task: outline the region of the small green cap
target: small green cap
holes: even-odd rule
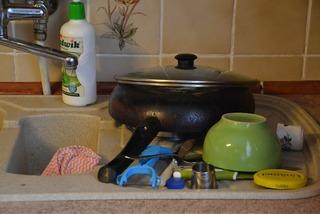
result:
[[[86,18],[85,15],[85,8],[83,3],[81,2],[73,2],[69,4],[69,19],[74,20],[82,20]]]

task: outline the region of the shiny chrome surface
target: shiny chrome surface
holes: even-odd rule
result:
[[[63,61],[67,69],[75,69],[77,66],[78,62],[76,57],[65,52],[60,51],[46,47],[31,43],[12,38],[0,37],[0,44],[9,47],[37,55],[42,56],[53,59]]]
[[[193,54],[179,54],[175,56],[178,62],[176,66],[164,66],[152,68],[142,69],[136,72],[131,72],[125,75],[114,77],[118,82],[123,84],[140,85],[148,86],[179,87],[190,88],[235,87],[246,87],[252,85],[257,84],[257,80],[247,77],[235,72],[229,71],[222,71],[214,68],[202,66],[195,65],[194,60],[197,59],[197,56]]]
[[[21,20],[30,19],[34,20],[34,29],[35,39],[39,41],[45,41],[47,33],[47,25],[49,14],[53,13],[57,9],[58,0],[0,0],[0,44],[12,48],[17,49],[22,51],[49,58],[63,61],[66,69],[76,69],[78,64],[77,57],[59,50],[54,49],[46,47],[32,43],[8,37],[7,32],[7,27],[8,23],[12,20]]]
[[[192,89],[193,88],[202,88],[237,87],[245,87],[257,84],[259,82],[256,80],[247,78],[237,73],[230,71],[226,71],[224,72],[216,70],[192,70],[175,72],[174,70],[160,70],[155,72],[150,69],[149,71],[134,72],[121,76],[116,76],[115,78],[117,82],[122,84],[137,85],[147,86],[170,87],[179,87]],[[166,66],[168,67],[175,68],[172,66]]]

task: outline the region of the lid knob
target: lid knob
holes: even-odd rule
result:
[[[175,58],[178,62],[178,65],[175,67],[179,69],[188,70],[195,69],[196,67],[194,65],[194,60],[197,59],[197,56],[193,54],[179,54],[175,56]]]

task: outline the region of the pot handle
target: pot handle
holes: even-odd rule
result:
[[[115,158],[105,165],[99,169],[98,174],[98,181],[105,183],[116,183],[116,177],[124,171],[133,161],[133,160],[125,158],[124,156],[129,156],[129,157],[133,156],[140,155],[143,150],[147,147],[156,136],[160,130],[161,125],[159,120],[155,117],[149,117],[144,120],[135,130],[127,144],[122,150]]]

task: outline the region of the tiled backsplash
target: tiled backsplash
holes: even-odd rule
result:
[[[159,65],[175,64],[174,57],[176,53],[189,52],[197,54],[199,58],[195,64],[207,65],[225,70],[233,70],[261,80],[320,80],[320,0],[157,0],[86,0],[87,18],[95,26],[97,37],[97,81],[113,81],[114,74],[122,74],[144,67],[151,67]],[[0,81],[14,82],[27,81],[41,81],[36,57],[32,55],[0,46],[0,60],[1,70]],[[67,0],[59,0],[59,8],[49,19],[49,33],[47,45],[58,49],[59,30],[62,24],[67,21]],[[32,22],[20,21],[10,23],[10,35],[32,42],[33,33]],[[61,63],[50,60],[50,81],[60,81],[61,76],[60,71]],[[124,26],[123,41],[118,42],[120,35],[117,30]],[[130,19],[122,21],[121,14],[125,14]],[[112,13],[113,29],[110,25],[109,17]]]

